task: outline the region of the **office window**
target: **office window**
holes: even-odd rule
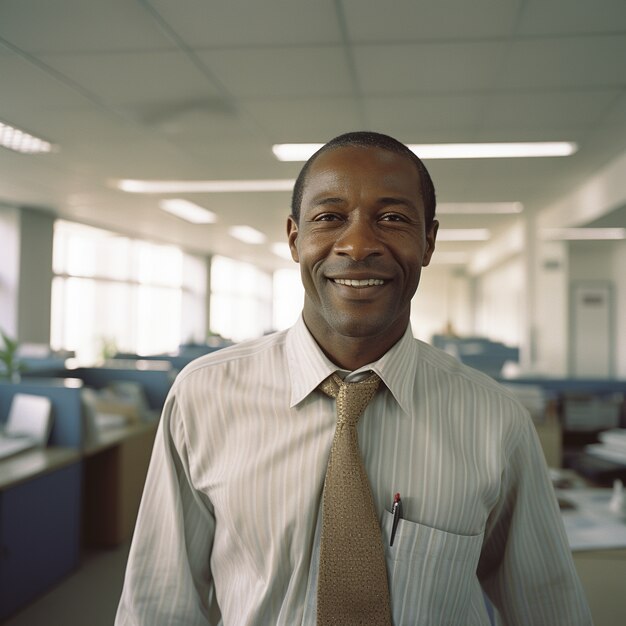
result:
[[[217,255],[212,258],[211,271],[210,324],[213,332],[236,342],[260,336],[272,330],[272,280],[271,275],[248,263]]]
[[[276,330],[282,330],[288,328],[294,324],[302,310],[304,295],[304,289],[301,281],[299,269],[281,269],[273,273],[273,288],[274,292],[273,301],[273,325]]]
[[[204,259],[186,254],[176,246],[155,244],[122,236],[108,231],[58,220],[55,225],[53,263],[51,342],[54,349],[74,350],[80,362],[93,362],[112,349],[143,355],[174,351],[183,342],[205,340],[206,267]]]

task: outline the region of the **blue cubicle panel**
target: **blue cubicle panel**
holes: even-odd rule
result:
[[[78,567],[80,551],[81,464],[78,460],[71,464],[0,492],[0,599],[0,621],[31,601]]]
[[[453,337],[445,335],[433,335],[432,344],[458,358],[462,363],[479,370],[493,377],[499,376],[505,363],[519,361],[519,349],[481,337]]]
[[[86,386],[96,389],[102,389],[113,383],[124,381],[138,383],[145,393],[149,408],[156,411],[161,411],[170,388],[174,381],[177,372],[170,363],[155,361],[117,361],[113,360],[104,366],[98,367],[81,367],[66,371],[67,375],[74,376],[82,380]]]
[[[162,354],[142,356],[132,353],[118,353],[114,356],[114,360],[139,361],[162,361],[170,363],[175,370],[179,371],[194,360],[205,355],[232,345],[229,341],[224,343],[212,346],[204,345],[197,345],[181,346],[177,354]]]
[[[125,382],[136,382],[141,386],[145,394],[149,408],[154,411],[160,412],[177,373],[176,369],[168,361],[146,360],[119,360],[113,359],[102,366],[90,367],[62,368],[48,371],[45,375],[53,377],[47,380],[72,378],[81,380],[85,387],[96,389],[102,389],[114,383]],[[22,383],[25,384],[32,379],[32,374],[27,371],[22,378]]]
[[[547,391],[555,394],[572,393],[601,394],[618,393],[622,393],[626,394],[626,380],[616,379],[592,378],[555,378],[540,376],[521,376],[515,378],[499,380],[508,384],[515,384],[536,385]]]
[[[74,379],[40,379],[23,377],[20,383],[0,382],[0,418],[4,418],[8,415],[13,396],[17,393],[24,393],[43,396],[50,398],[52,405],[53,422],[49,445],[55,446],[79,448],[83,446],[84,432],[84,426],[82,417],[81,398],[82,381]]]

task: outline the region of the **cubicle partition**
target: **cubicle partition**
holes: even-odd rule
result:
[[[114,383],[123,381],[139,383],[144,392],[149,408],[154,411],[161,411],[168,393],[177,373],[176,369],[169,362],[160,360],[147,360],[141,359],[136,361],[128,360],[112,360],[100,367],[81,367],[66,370],[65,374],[81,379],[87,387],[98,389],[104,388]]]
[[[596,457],[585,452],[587,445],[597,443],[600,432],[614,428],[626,428],[626,380],[593,378],[555,378],[534,376],[499,380],[511,389],[535,388],[541,390],[558,419],[559,439],[562,452],[560,462],[557,467],[561,466],[573,469],[595,483],[600,484],[611,485],[614,479],[626,479],[626,466]],[[538,431],[546,430],[547,422],[538,423]]]
[[[79,565],[82,491],[81,487],[82,475],[80,448],[83,430],[80,396],[82,382],[77,380],[27,380],[22,383],[0,383],[0,420],[6,419],[13,396],[18,392],[44,396],[51,398],[53,421],[51,436],[51,448],[26,451],[0,462],[0,620],[30,601],[75,569]]]
[[[0,461],[0,620],[24,606],[79,566],[81,549],[86,546],[113,547],[128,539],[132,533],[160,413],[176,373],[171,363],[156,361],[114,362],[101,368],[52,369],[44,373],[52,378],[40,378],[44,370],[25,375],[19,383],[0,382],[0,423],[6,419],[13,398],[17,392],[45,396],[51,399],[53,423],[48,447],[26,451]],[[86,388],[102,389],[119,382],[133,382],[141,387],[154,420],[134,422],[104,430],[94,440],[88,437],[87,419],[81,395]]]

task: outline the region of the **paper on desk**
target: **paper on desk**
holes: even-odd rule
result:
[[[613,490],[607,489],[573,489],[571,490],[558,490],[558,496],[573,503],[577,507],[573,510],[562,510],[562,515],[570,547],[573,551],[622,548],[626,547],[626,520],[623,516],[610,512],[609,505]]]

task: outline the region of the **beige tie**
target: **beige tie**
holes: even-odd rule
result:
[[[356,426],[360,417],[379,386],[380,378],[375,374],[358,383],[345,383],[334,373],[319,386],[322,391],[337,400],[337,423],[324,484],[322,529],[317,600],[317,625],[391,625],[389,595],[384,552],[380,528],[369,483],[360,453]]]

